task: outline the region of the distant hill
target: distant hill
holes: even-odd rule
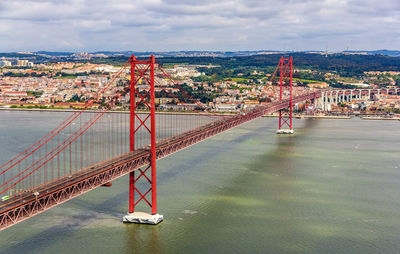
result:
[[[29,58],[33,56],[32,54],[24,53],[19,53],[13,52],[11,53],[0,53],[0,57],[13,58]]]
[[[298,53],[323,55],[326,53],[323,51],[302,51],[298,52],[290,51],[268,50],[258,50],[254,51],[168,51],[164,52],[154,51],[141,52],[135,51],[102,51],[88,52],[91,54],[103,54],[109,56],[130,56],[133,54],[138,57],[145,56],[154,55],[158,57],[230,57],[247,56],[262,55],[285,54],[293,54]],[[37,51],[32,53],[25,52],[0,53],[0,58],[1,56],[10,57],[26,57],[34,55],[39,55],[51,57],[67,57],[72,56],[75,52],[68,52],[60,51],[62,52],[44,51]],[[342,53],[346,54],[361,55],[382,55],[387,56],[400,57],[400,50],[391,50],[381,49],[383,50],[361,51],[355,51],[349,50],[341,52],[335,53],[328,53],[328,55],[333,55]]]
[[[335,72],[341,75],[346,76],[362,75],[366,71],[382,71],[387,70],[396,71],[400,71],[400,58],[396,57],[372,54],[357,54],[339,53],[326,55],[320,52],[305,53],[305,52],[296,53],[261,54],[246,56],[218,57],[204,56],[161,57],[157,58],[157,61],[162,64],[168,63],[177,64],[185,63],[188,64],[196,64],[207,65],[209,64],[218,65],[228,69],[249,68],[249,67],[262,68],[275,68],[279,60],[282,55],[289,56],[293,56],[296,68]],[[121,64],[127,60],[129,56],[117,56],[107,58],[90,60],[91,62],[100,63]]]
[[[400,57],[400,51],[396,50],[378,50],[376,51],[370,51],[371,53],[376,54],[385,55],[389,56]]]
[[[145,58],[152,54],[155,55],[159,63],[168,63],[179,64],[183,63],[192,64],[211,64],[223,66],[225,68],[235,69],[244,67],[269,68],[274,68],[282,55],[290,55],[294,57],[294,63],[296,67],[324,71],[336,72],[344,76],[361,75],[365,71],[400,71],[400,51],[392,50],[358,51],[347,51],[340,53],[325,53],[321,51],[294,52],[282,51],[273,51],[264,50],[260,51],[234,51],[230,52],[214,51],[183,51],[161,52],[107,51],[91,52],[104,54],[110,57],[105,58],[96,58],[89,60],[83,60],[88,62],[120,65],[126,61],[131,54],[135,54],[138,58]],[[84,61],[81,59],[75,59],[70,52],[56,52],[41,51],[32,53],[27,52],[11,53],[0,53],[0,57],[32,59],[35,63],[54,61]]]
[[[344,53],[356,54],[360,54],[377,55],[383,55],[387,56],[400,57],[400,51],[398,50],[388,50],[384,49],[382,50],[364,51],[344,51]]]
[[[51,56],[69,56],[73,54],[74,53],[68,52],[59,52],[43,51],[39,51],[35,52],[32,52],[36,54],[41,54]]]

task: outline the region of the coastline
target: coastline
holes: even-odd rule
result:
[[[82,110],[80,109],[51,109],[29,108],[8,108],[0,107],[0,111],[25,111],[46,112],[78,112]],[[221,113],[214,112],[210,113],[201,112],[189,112],[169,111],[157,111],[156,114],[161,114],[182,115],[196,115],[200,114],[205,115],[229,116],[235,115],[237,114],[223,112]],[[114,111],[109,111],[106,113],[124,113],[129,114],[130,112],[131,111],[117,110],[112,110]],[[85,112],[96,113],[100,112],[102,110],[85,110]],[[138,113],[149,113],[149,111],[139,111],[139,110],[135,112]]]
[[[365,117],[360,117],[364,120],[399,120],[400,122],[400,118],[396,117],[391,118],[383,117],[367,116],[363,116]]]
[[[351,116],[338,116],[320,115],[294,115],[293,118],[298,119],[304,119],[308,118],[317,119],[351,119]],[[275,114],[273,115],[265,115],[262,117],[279,117],[279,115]]]
[[[350,119],[353,117],[358,117],[363,120],[391,120],[400,121],[400,118],[398,117],[394,117],[374,116],[359,116],[355,115],[351,116],[345,115],[340,116],[334,115],[294,115],[293,118],[298,119],[309,119],[307,118],[316,119]],[[265,115],[262,117],[279,117],[279,115],[277,114],[274,114],[270,115]]]
[[[10,108],[0,107],[0,111],[23,111],[46,112],[62,112],[66,113],[71,112],[79,112],[79,109],[56,109],[24,108]],[[339,119],[337,120],[346,119],[351,119],[352,116],[345,115],[341,116],[333,115],[294,115],[293,118],[298,119],[306,119],[310,118],[315,119]],[[394,117],[390,118],[381,116],[357,116],[364,120],[396,120],[400,121],[400,117]],[[196,115],[200,112],[185,112],[163,111],[159,111],[155,113],[158,114],[182,115]],[[213,112],[212,114],[206,113],[201,113],[204,115],[231,116],[237,114],[224,112],[222,113]],[[109,111],[106,113],[122,113],[129,114],[129,111],[115,110],[117,111]],[[261,116],[264,117],[279,117],[279,114],[272,114],[268,115]],[[85,110],[85,112],[96,113],[100,112],[100,110]],[[137,113],[148,113],[148,111],[137,111]]]

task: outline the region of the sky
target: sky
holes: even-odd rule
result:
[[[400,0],[189,0],[185,1],[177,0],[0,0],[0,52],[29,51],[45,50],[52,51],[120,51],[124,50],[141,51],[167,51],[190,50],[229,51],[252,50],[327,50],[333,52],[347,50],[400,49]]]

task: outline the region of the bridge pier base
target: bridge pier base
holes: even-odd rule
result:
[[[278,134],[294,134],[294,130],[292,129],[279,129],[275,132]]]
[[[136,212],[132,213],[129,213],[123,217],[123,221],[124,223],[128,223],[145,224],[156,225],[162,221],[163,221],[163,215],[158,214],[152,214],[141,212]]]

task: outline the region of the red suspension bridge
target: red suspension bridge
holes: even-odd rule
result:
[[[282,57],[273,76],[278,73],[280,90],[279,100],[253,108],[235,115],[217,115],[208,112],[202,103],[192,98],[186,90],[174,81],[170,75],[158,64],[153,56],[145,60],[139,60],[132,56],[121,69],[98,93],[94,98],[90,98],[83,109],[72,114],[62,123],[26,150],[0,167],[0,230],[4,229],[102,185],[109,186],[111,181],[129,173],[129,213],[123,221],[156,224],[162,220],[162,216],[157,214],[157,195],[156,164],[157,160],[181,150],[224,131],[267,114],[279,111],[279,125],[278,133],[292,133],[292,109],[294,104],[321,97],[321,92],[308,92],[296,97],[292,97],[292,81],[293,59]],[[156,93],[164,93],[177,100],[176,96],[170,88],[179,89],[181,94],[185,95],[186,101],[196,105],[199,110],[194,114],[175,114],[162,112],[156,113]],[[126,80],[126,85],[119,85],[117,94],[109,92],[112,85],[121,80]],[[105,106],[100,110],[89,110],[94,103],[101,101]],[[136,212],[138,205],[142,210],[146,205],[151,210],[148,214]],[[129,105],[129,112],[115,110],[125,103]]]

